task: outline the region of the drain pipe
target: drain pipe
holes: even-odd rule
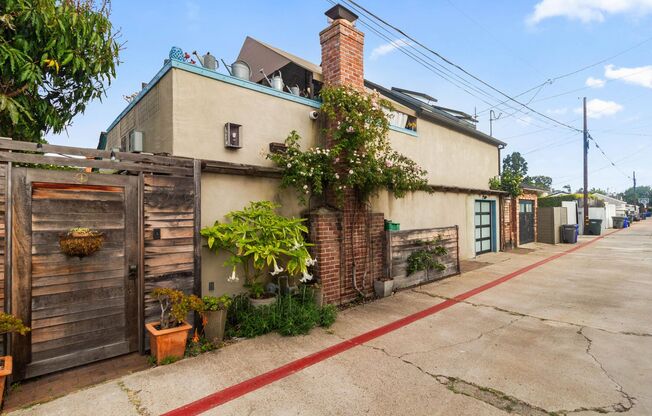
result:
[[[364,292],[358,288],[356,278],[357,267],[356,262],[357,264],[354,248],[355,250],[354,240],[355,232],[355,227],[357,210],[353,210],[353,215],[351,229],[351,238],[352,260],[352,281],[354,289],[362,299],[366,299],[365,298]],[[366,276],[366,270],[363,279],[363,285],[364,283],[364,279]]]

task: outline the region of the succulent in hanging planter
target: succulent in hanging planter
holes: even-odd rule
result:
[[[102,246],[104,242],[104,233],[84,227],[77,227],[71,229],[65,233],[60,235],[59,244],[62,252],[71,257],[77,257],[82,258],[90,255],[98,251]]]

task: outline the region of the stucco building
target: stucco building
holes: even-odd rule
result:
[[[459,229],[459,251],[463,259],[501,249],[501,234],[504,208],[501,201],[503,193],[489,189],[488,181],[499,174],[500,151],[506,144],[477,130],[473,118],[461,112],[439,106],[435,99],[425,94],[398,88],[388,88],[364,79],[362,48],[364,37],[351,20],[337,17],[322,33],[326,33],[338,24],[338,41],[354,35],[357,43],[350,57],[322,36],[322,61],[329,63],[324,68],[251,38],[245,40],[239,58],[250,66],[250,79],[233,76],[225,72],[186,62],[176,48],[155,76],[118,116],[101,137],[99,148],[116,148],[204,159],[208,168],[202,175],[202,225],[210,225],[230,211],[241,208],[252,200],[271,200],[280,202],[282,214],[299,216],[305,211],[291,190],[279,190],[279,178],[272,173],[273,163],[265,157],[275,143],[282,143],[293,129],[303,138],[303,149],[323,143],[321,118],[314,119],[314,112],[319,110],[318,91],[329,76],[350,64],[352,82],[377,91],[395,106],[389,138],[394,149],[411,158],[428,171],[428,181],[435,193],[417,192],[398,200],[385,191],[372,200],[372,210],[399,224],[403,230],[457,225]],[[203,293],[213,293],[228,289],[221,267],[223,260],[213,255],[202,255]],[[287,88],[277,89],[268,85],[268,77],[280,73]],[[140,144],[129,138],[142,132],[142,148],[129,148]],[[225,130],[230,138],[237,136],[237,143],[225,143]],[[258,171],[256,176],[235,174],[243,171]]]

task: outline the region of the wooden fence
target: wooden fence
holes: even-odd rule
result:
[[[394,280],[394,288],[404,288],[439,279],[460,273],[459,260],[458,226],[450,227],[398,231],[387,231],[387,261],[388,273]],[[407,275],[408,257],[415,251],[423,248],[425,242],[437,242],[446,249],[446,254],[436,259],[446,267],[441,271],[432,270],[428,271],[420,271]]]
[[[0,270],[0,291],[6,311],[20,317],[33,330],[25,336],[13,336],[4,345],[5,353],[14,356],[14,380],[35,376],[133,351],[147,350],[144,322],[156,320],[157,313],[149,294],[155,286],[178,288],[188,293],[200,294],[200,190],[201,161],[191,159],[20,142],[0,138],[0,259],[5,264]],[[74,227],[88,227],[102,232],[106,238],[104,244],[98,253],[83,258],[67,257],[59,247],[59,236]],[[44,164],[67,166],[70,170],[39,169],[34,166]]]

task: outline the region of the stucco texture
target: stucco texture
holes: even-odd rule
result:
[[[202,227],[211,226],[217,220],[221,222],[226,221],[225,216],[228,212],[241,209],[251,201],[267,200],[275,202],[282,206],[277,210],[281,215],[300,217],[305,207],[299,205],[297,199],[292,190],[280,190],[279,181],[274,179],[204,173],[202,177],[201,220]],[[223,254],[217,255],[206,247],[206,241],[202,241],[202,295],[219,295],[223,293],[237,293],[242,291],[243,279],[233,283],[226,282],[231,270],[223,266],[227,256]],[[214,282],[215,290],[209,291],[209,282]]]

